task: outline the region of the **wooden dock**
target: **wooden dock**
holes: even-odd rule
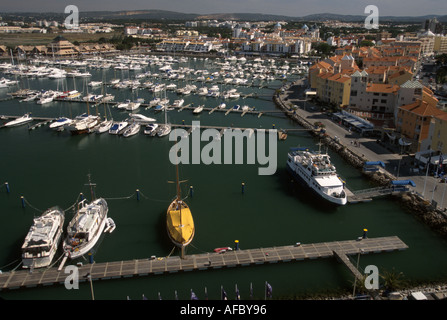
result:
[[[138,259],[125,261],[105,262],[84,265],[79,267],[79,281],[87,281],[86,275],[90,274],[92,280],[104,280],[165,274],[180,272],[194,271],[257,265],[307,260],[311,259],[341,257],[358,254],[362,250],[362,254],[388,252],[408,249],[407,245],[396,236],[389,237],[369,238],[362,239],[318,243],[302,244],[298,243],[294,245],[230,251],[221,254],[212,252],[199,254],[186,255],[185,259],[175,256],[156,258]],[[46,269],[36,269],[32,272],[25,270],[6,272],[0,274],[0,290],[36,287],[63,284],[68,275],[63,268],[54,267]]]

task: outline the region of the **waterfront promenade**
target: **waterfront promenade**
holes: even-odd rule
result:
[[[296,105],[299,107],[296,111],[297,115],[312,124],[318,121],[322,123],[325,127],[326,133],[330,138],[335,139],[353,153],[359,156],[365,161],[382,161],[385,165],[385,170],[396,180],[411,180],[415,182],[415,187],[410,186],[410,190],[414,191],[429,202],[435,201],[439,209],[444,210],[447,206],[447,184],[440,183],[438,178],[431,176],[426,176],[424,172],[415,173],[411,164],[413,158],[408,155],[400,155],[398,152],[394,153],[377,142],[377,138],[365,137],[334,121],[324,112],[317,106],[308,101],[304,101],[305,80],[301,79],[285,87],[285,89],[278,97],[279,103]],[[347,184],[349,188],[349,182]]]

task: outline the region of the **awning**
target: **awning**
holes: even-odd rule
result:
[[[410,185],[414,187],[416,187],[416,184],[411,180],[395,180],[390,182],[392,183],[390,184],[395,185]]]

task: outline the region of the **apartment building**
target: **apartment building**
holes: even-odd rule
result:
[[[396,123],[396,131],[402,134],[407,140],[411,141],[411,145],[410,150],[414,152],[418,152],[428,148],[428,146],[423,147],[424,141],[429,141],[429,137],[430,127],[436,116],[444,116],[446,113],[439,109],[420,99],[417,99],[414,103],[398,107]],[[445,140],[445,136],[442,140],[440,135],[436,143]],[[436,131],[434,136],[437,136]],[[441,129],[439,128],[439,133]]]

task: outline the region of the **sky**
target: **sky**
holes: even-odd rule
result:
[[[379,10],[379,15],[406,16],[421,16],[430,14],[447,15],[447,0],[313,0],[309,1],[305,0],[106,0],[19,0],[15,1],[7,0],[0,0],[0,12],[63,12],[67,5],[76,5],[81,15],[83,11],[109,11],[132,10],[143,10],[152,9],[173,11],[187,13],[207,14],[216,13],[257,13],[281,15],[296,17],[319,13],[328,13],[358,15],[365,15],[365,6],[374,4]]]

